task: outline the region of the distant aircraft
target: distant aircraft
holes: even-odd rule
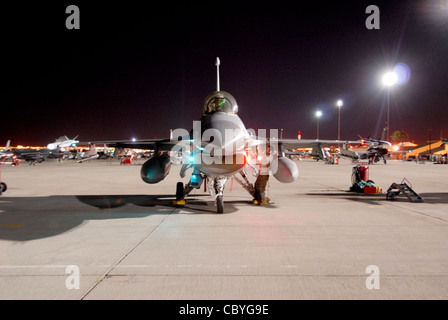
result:
[[[316,161],[323,160],[327,161],[328,160],[335,156],[333,153],[331,153],[324,148],[329,147],[335,144],[334,140],[319,140],[319,142],[314,141],[309,144],[310,151],[306,151],[286,150],[285,148],[284,154],[289,157],[295,156],[299,156],[299,159],[302,159],[304,157],[310,157]],[[308,147],[302,146],[303,149]]]
[[[91,160],[100,158],[99,157],[99,155],[96,149],[96,147],[94,143],[93,145],[91,145],[88,151],[84,152],[81,153],[77,160],[80,163]],[[105,145],[106,151],[107,149]]]
[[[62,136],[57,139],[55,139],[55,142],[51,143],[48,144],[47,147],[49,150],[54,150],[64,148],[74,147],[79,141],[75,139],[79,136],[77,136],[72,139],[70,139],[66,136]]]
[[[61,159],[68,155],[68,148],[74,145],[80,141],[75,140],[77,137],[70,139],[65,136],[62,136],[53,143],[48,144],[46,148],[41,149],[37,150],[19,149],[10,150],[6,153],[13,155],[14,154],[20,159],[27,161],[30,165],[43,162],[46,158]],[[9,147],[10,142],[9,140],[7,146]]]
[[[351,158],[354,160],[362,159],[360,160],[368,160],[369,164],[376,163],[382,159],[385,165],[387,162],[386,158],[389,153],[388,150],[392,145],[391,143],[385,140],[385,133],[387,128],[384,128],[382,135],[380,139],[374,139],[369,137],[364,140],[361,136],[361,141],[369,146],[367,150],[361,153],[350,150],[346,150],[341,149],[341,155]]]
[[[238,106],[235,99],[230,93],[220,90],[219,77],[219,69],[220,61],[218,57],[216,61],[217,73],[217,90],[208,95],[205,99],[201,120],[193,123],[193,129],[189,132],[184,129],[175,129],[171,138],[163,139],[153,139],[102,141],[90,142],[105,144],[110,147],[118,148],[131,148],[150,149],[154,150],[153,156],[142,165],[140,174],[143,181],[150,184],[160,183],[168,174],[172,163],[168,151],[179,152],[184,155],[190,152],[189,162],[183,163],[180,173],[182,178],[188,169],[193,169],[189,182],[185,185],[181,182],[177,183],[175,204],[185,205],[185,197],[194,189],[199,189],[205,180],[209,191],[215,202],[218,213],[223,213],[224,209],[223,193],[225,184],[228,178],[232,177],[246,189],[253,198],[253,202],[257,204],[265,204],[270,201],[266,194],[267,183],[270,171],[276,179],[283,183],[290,183],[296,180],[299,174],[297,164],[283,154],[283,150],[317,146],[330,142],[330,140],[279,139],[271,131],[269,139],[261,129],[256,136],[253,130],[247,130],[238,114]],[[256,177],[255,183],[251,183],[248,178],[247,171],[253,171]],[[256,154],[258,162],[249,162],[249,154]],[[345,143],[343,141],[331,140],[331,144]],[[361,143],[357,141],[349,143]]]
[[[13,153],[9,151],[10,145],[10,140],[7,141],[7,142],[4,150],[0,151],[0,162],[5,161],[9,158],[13,156]]]
[[[104,145],[104,148],[102,152],[98,152],[98,159],[112,159],[114,156],[110,154],[108,150],[106,145]]]
[[[37,162],[41,162],[44,160],[44,156],[42,154],[42,150],[35,151],[31,151],[26,149],[17,149],[11,150],[10,147],[10,140],[8,140],[4,151],[0,152],[0,162],[4,162],[7,161],[12,158],[16,158],[23,159],[27,161],[30,161],[30,164],[34,164]]]

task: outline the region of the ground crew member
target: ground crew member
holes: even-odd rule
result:
[[[270,200],[267,196],[267,186],[269,178],[270,164],[269,157],[270,159],[270,146],[267,144],[265,152],[259,152],[259,156],[261,156],[259,174],[254,185],[255,189],[253,204],[266,205]]]

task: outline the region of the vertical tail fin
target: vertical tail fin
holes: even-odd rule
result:
[[[10,145],[11,140],[8,140],[5,147],[5,151],[9,151]]]

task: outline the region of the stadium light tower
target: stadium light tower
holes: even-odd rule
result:
[[[397,74],[393,71],[391,71],[384,74],[383,79],[383,84],[388,87],[387,88],[387,121],[386,134],[386,138],[389,142],[390,138],[390,88],[397,83],[398,78]]]
[[[338,110],[338,140],[340,140],[340,111],[342,105],[343,107],[343,102],[340,98],[337,102]]]
[[[320,111],[316,111],[315,115],[317,119],[317,138],[315,139],[319,139],[319,119],[322,115],[322,112]]]

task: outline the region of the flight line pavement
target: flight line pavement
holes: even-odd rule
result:
[[[180,166],[175,164],[165,180],[155,185],[145,184],[140,178],[140,165],[119,165],[118,161],[94,160],[86,163],[64,162],[46,162],[33,166],[2,166],[1,177],[9,188],[0,198],[0,299],[138,299],[181,300],[188,299],[225,300],[367,299],[448,299],[448,166],[397,161],[369,166],[369,178],[384,190],[382,194],[360,194],[349,192],[353,164],[345,160],[334,166],[312,161],[297,161],[300,179],[290,184],[282,184],[271,177],[269,191],[272,202],[266,206],[252,205],[250,196],[235,182],[227,181],[224,199],[224,214],[217,214],[210,197],[203,189],[194,191],[184,208],[173,205],[176,182],[183,181],[178,174]],[[394,182],[400,182],[406,177],[424,199],[424,203],[412,203],[402,196],[395,201],[386,200],[385,190]]]

